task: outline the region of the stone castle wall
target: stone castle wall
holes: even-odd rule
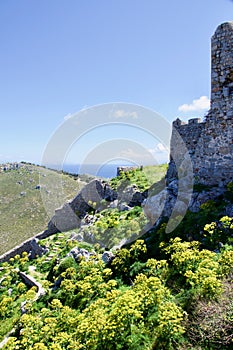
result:
[[[211,111],[211,116],[207,119],[217,120],[222,120],[233,117],[233,22],[222,23],[216,30],[212,38],[211,43]]]
[[[188,124],[182,123],[178,118],[173,124],[173,133],[171,141],[171,158],[175,161],[170,163],[179,166],[184,155],[177,145],[176,130],[182,138],[188,150],[192,160],[194,177],[196,182],[211,185],[223,186],[227,183],[233,180],[233,22],[220,24],[212,38],[211,69],[211,107],[203,123],[197,118],[189,120]]]

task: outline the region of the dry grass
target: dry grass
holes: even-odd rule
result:
[[[192,343],[204,346],[208,349],[232,349],[233,341],[233,282],[230,278],[223,282],[223,293],[215,300],[210,301],[201,299],[196,302],[193,311],[190,316],[190,321],[188,327],[188,335]]]
[[[0,173],[0,255],[45,229],[50,219],[42,199],[41,193],[48,204],[53,203],[56,207],[56,203],[62,204],[66,201],[74,197],[81,188],[83,184],[75,180],[70,176],[66,175],[62,175],[54,171],[31,165],[25,165],[18,170],[14,170]],[[41,183],[41,188],[36,187]],[[62,186],[62,191],[60,190]]]

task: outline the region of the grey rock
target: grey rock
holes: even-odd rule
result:
[[[31,248],[29,252],[29,258],[32,259],[36,258],[38,256],[42,256],[42,255],[47,253],[48,251],[48,249],[39,245],[38,242],[40,241],[36,238],[35,238],[30,241],[30,248]]]
[[[21,312],[22,316],[23,315],[28,312],[28,311],[25,306],[26,306],[27,302],[28,301],[24,301],[20,303],[22,304],[20,306]]]
[[[122,211],[127,211],[132,209],[133,208],[128,205],[126,204],[128,203],[120,203],[118,207],[119,210]]]
[[[64,279],[60,276],[59,276],[54,283],[52,290],[55,291],[60,287],[61,283],[63,280]]]
[[[83,235],[80,233],[74,233],[72,234],[71,234],[70,238],[75,241],[81,242],[85,239],[83,239]]]
[[[112,202],[117,199],[118,195],[117,192],[112,189],[108,184],[105,184],[104,187],[104,199],[107,201]]]
[[[126,204],[132,207],[135,206],[140,206],[141,204],[147,196],[147,192],[143,193],[138,190],[137,186],[133,184],[134,185],[130,185],[126,186],[123,190],[122,188],[118,194],[118,197],[119,203],[128,203]]]
[[[105,251],[102,255],[102,259],[105,264],[107,264],[111,262],[114,258],[115,257],[113,253],[110,251]]]
[[[77,247],[74,248],[69,252],[67,256],[71,256],[76,260],[74,261],[79,262],[83,259],[85,259],[87,261],[89,260],[91,256],[95,255],[95,253],[91,252],[89,252],[85,249]]]
[[[233,217],[233,204],[228,204],[226,208],[226,215],[230,217]]]
[[[175,179],[173,180],[168,184],[167,189],[172,192],[173,195],[177,196],[178,194],[178,180]]]
[[[118,194],[118,196],[119,202],[128,203],[130,203],[133,197],[133,196],[137,190],[137,187],[134,185],[129,185],[122,189],[120,190]]]
[[[113,201],[109,204],[109,208],[114,209],[118,207],[118,202],[119,202],[117,199]]]
[[[147,195],[148,194],[137,191],[135,191],[135,192],[132,197],[131,202],[130,200],[129,205],[133,207],[134,206],[140,206],[143,201],[144,201],[147,196]]]
[[[163,212],[167,197],[167,190],[165,189],[158,194],[154,196],[149,197],[142,203],[142,207],[144,211],[144,213],[152,225],[153,224],[156,222]]]

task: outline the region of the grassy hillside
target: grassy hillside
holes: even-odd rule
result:
[[[110,185],[116,190],[122,188],[120,187],[125,187],[130,184],[133,184],[137,186],[138,190],[143,191],[147,190],[148,189],[154,184],[158,183],[160,180],[164,179],[167,169],[167,164],[163,164],[161,165],[147,166],[143,167],[143,171],[139,168],[134,170],[123,172],[118,176],[110,180]]]
[[[49,218],[46,212],[41,196],[41,190],[47,196],[48,200],[54,200],[55,194],[58,202],[62,203],[66,200],[73,198],[83,184],[77,181],[69,175],[62,175],[54,171],[37,166],[28,164],[24,164],[19,170],[11,170],[0,173],[0,255],[39,232],[46,229]],[[44,183],[45,180],[50,186],[42,185],[42,188],[39,187],[40,182],[39,175]],[[57,186],[62,182],[63,192],[57,191]]]
[[[147,178],[150,185],[152,185],[159,181],[165,176],[167,169],[168,165],[166,164],[160,164],[162,165],[146,166],[143,168],[143,172],[145,173],[146,178]]]

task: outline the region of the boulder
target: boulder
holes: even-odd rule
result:
[[[114,209],[116,209],[118,206],[119,201],[117,199],[113,201],[109,204],[109,208]]]
[[[127,206],[127,203],[120,203],[118,207],[120,211],[127,211],[132,209],[132,206],[131,208],[128,204]]]
[[[112,202],[116,200],[118,196],[117,192],[112,189],[108,184],[105,184],[104,187],[104,199],[109,202]]]
[[[87,213],[89,211],[92,209],[96,209],[100,206],[102,201],[104,200],[109,201],[114,201],[117,197],[117,193],[113,190],[112,190],[110,186],[103,182],[99,180],[95,179],[86,185],[72,201],[71,201],[70,205],[71,207],[79,217],[79,218],[83,218]]]
[[[69,203],[65,203],[61,208],[55,210],[55,213],[48,225],[48,230],[53,233],[55,233],[59,231],[62,232],[68,231],[79,227],[80,225],[81,220],[80,219],[75,213],[71,207]]]
[[[131,201],[135,192],[137,191],[137,187],[134,185],[129,185],[124,188],[119,189],[118,198],[119,202],[121,202],[129,204]]]
[[[142,193],[138,191],[135,191],[130,202],[129,203],[130,206],[132,207],[136,206],[140,206],[147,196],[146,197],[146,193]]]
[[[67,255],[67,256],[71,256],[76,260],[74,261],[79,262],[83,259],[85,259],[87,262],[91,256],[95,255],[95,253],[91,252],[89,252],[85,249],[77,247],[73,248]]]
[[[140,206],[147,196],[147,192],[143,192],[143,193],[139,191],[136,185],[128,185],[118,193],[118,199],[120,203],[125,203],[131,207],[138,206]]]
[[[113,253],[110,251],[105,251],[102,255],[102,261],[106,264],[110,263],[114,258],[115,257]]]
[[[82,242],[83,240],[83,235],[80,233],[75,233],[75,232],[71,234],[70,239],[74,241]]]
[[[167,191],[166,189],[154,196],[149,197],[142,203],[142,207],[144,211],[144,213],[152,225],[153,224],[156,222],[163,212],[167,197]]]
[[[48,252],[48,249],[39,245],[38,242],[40,241],[36,238],[35,238],[30,241],[30,248],[31,248],[29,252],[29,258],[32,259],[36,258],[38,255],[39,257]]]

